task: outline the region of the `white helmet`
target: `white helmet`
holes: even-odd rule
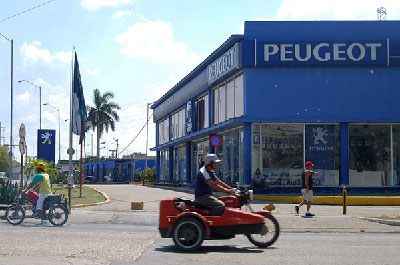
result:
[[[204,161],[205,165],[207,165],[213,162],[221,162],[221,161],[216,154],[207,154],[206,156],[205,154]]]

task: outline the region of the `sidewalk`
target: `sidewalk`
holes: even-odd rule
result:
[[[355,233],[364,232],[391,232],[400,233],[400,226],[396,226],[378,223],[366,220],[365,218],[374,218],[384,216],[396,216],[400,215],[400,206],[347,206],[347,215],[343,215],[343,207],[340,205],[312,205],[311,210],[316,216],[311,218],[305,218],[304,215],[306,209],[305,205],[301,207],[299,215],[295,213],[294,207],[298,203],[278,202],[263,200],[255,200],[251,203],[255,210],[260,210],[269,203],[274,203],[276,208],[272,213],[278,220],[283,231],[298,232],[331,232],[344,233],[351,232]],[[141,186],[141,187],[155,190],[176,191],[181,197],[183,192],[191,193],[187,197],[193,196],[193,190],[185,187],[172,187],[156,185]],[[151,193],[150,189],[147,194]],[[144,197],[142,201],[146,201]],[[146,202],[144,207],[146,210]]]

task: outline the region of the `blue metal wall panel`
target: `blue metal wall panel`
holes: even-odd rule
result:
[[[246,87],[246,93],[245,102],[246,116],[269,122],[400,122],[397,99],[400,98],[400,90],[397,86],[400,82],[400,67],[371,67],[367,68],[345,67],[288,67],[270,68],[261,67],[257,68],[247,68],[245,73]]]

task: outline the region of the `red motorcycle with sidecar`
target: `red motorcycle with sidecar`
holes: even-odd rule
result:
[[[217,198],[225,203],[225,212],[220,216],[212,216],[210,210],[201,207],[191,200],[180,198],[173,198],[160,201],[159,231],[163,238],[172,238],[176,246],[180,249],[186,251],[191,251],[199,248],[204,240],[219,239],[230,239],[239,234],[243,234],[247,236],[251,243],[261,248],[265,248],[275,243],[279,236],[280,230],[279,224],[275,217],[274,218],[269,210],[253,211],[250,202],[253,198],[253,191],[243,187],[236,191],[237,196],[224,196]],[[251,212],[241,210],[242,206],[247,206]]]

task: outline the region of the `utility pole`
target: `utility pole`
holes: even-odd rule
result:
[[[112,138],[114,139],[114,142],[115,140],[117,145],[116,150],[116,158],[118,158],[118,153],[119,143],[119,139]]]
[[[147,130],[146,145],[146,153],[145,151],[146,156],[145,165],[145,170],[147,167],[147,163],[148,157],[147,159],[148,153],[148,131],[149,115],[149,106],[153,103],[147,103],[147,107],[146,105],[147,111],[147,115],[146,124]]]
[[[1,121],[0,123],[0,146],[1,146],[4,144],[5,140],[3,140],[3,144],[2,143],[1,139],[5,139],[5,138],[2,134],[2,129],[4,129],[6,128],[1,126]]]

